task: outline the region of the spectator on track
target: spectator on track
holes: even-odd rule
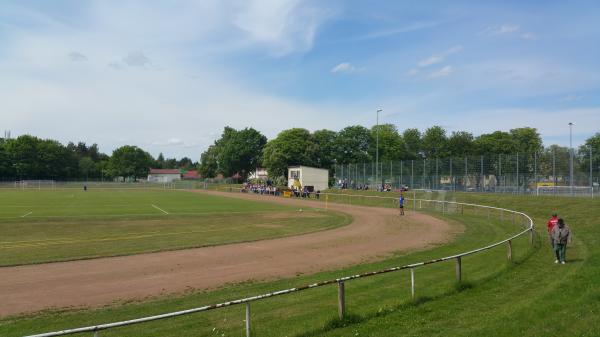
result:
[[[552,236],[556,258],[555,263],[565,264],[566,253],[567,243],[571,243],[571,233],[569,227],[565,224],[563,218],[558,218],[557,225],[553,227],[552,232]]]
[[[558,221],[558,217],[557,213],[553,213],[551,218],[550,219],[547,223],[547,229],[549,237],[549,239],[551,247],[555,247],[553,245],[552,232],[553,228],[557,225]]]

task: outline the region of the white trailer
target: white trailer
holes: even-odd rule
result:
[[[288,169],[288,187],[290,188],[296,184],[297,187],[297,180],[302,187],[312,187],[314,191],[322,191],[328,188],[329,177],[329,173],[327,169],[317,168],[305,166],[289,166]]]

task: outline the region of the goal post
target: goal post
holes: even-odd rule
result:
[[[54,180],[22,180],[18,181],[15,181],[15,188],[24,190],[27,189],[39,189],[37,190],[46,189],[50,189],[54,190],[56,185]]]

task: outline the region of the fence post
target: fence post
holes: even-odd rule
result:
[[[459,255],[456,259],[456,279],[458,283],[460,283],[462,278],[461,267],[462,261],[461,263],[461,258]]]
[[[97,330],[95,332],[94,330],[94,335],[92,336],[96,337],[99,337],[100,336],[100,332],[101,331]]]
[[[415,300],[415,281],[414,268],[410,268],[411,276],[411,296],[412,300]]]
[[[416,210],[416,191],[413,190],[413,210]]]
[[[250,313],[250,302],[246,302],[246,306],[245,317],[246,317],[245,321],[246,333],[246,337],[251,337],[251,332]]]
[[[343,320],[345,316],[345,288],[344,281],[338,281],[338,310],[339,320]]]
[[[508,251],[507,256],[509,261],[512,261],[512,244],[510,239],[507,243],[508,244],[507,248],[508,246]]]
[[[534,243],[534,233],[533,228],[531,228],[530,233],[530,242],[532,246]]]

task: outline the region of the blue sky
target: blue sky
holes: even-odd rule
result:
[[[0,73],[1,128],[11,130],[14,135],[27,133],[61,140],[96,142],[106,153],[123,144],[134,144],[149,150],[154,155],[199,158],[200,153],[217,138],[225,125],[240,128],[250,125],[272,138],[281,130],[293,127],[339,129],[350,124],[374,125],[376,109],[382,108],[381,122],[396,124],[400,130],[411,127],[424,129],[437,123],[450,131],[465,130],[476,134],[525,126],[537,127],[546,144],[568,145],[568,122],[574,122],[574,144],[578,144],[600,129],[600,4],[593,1],[411,1],[302,1],[298,0],[236,1],[4,1],[0,3]]]

